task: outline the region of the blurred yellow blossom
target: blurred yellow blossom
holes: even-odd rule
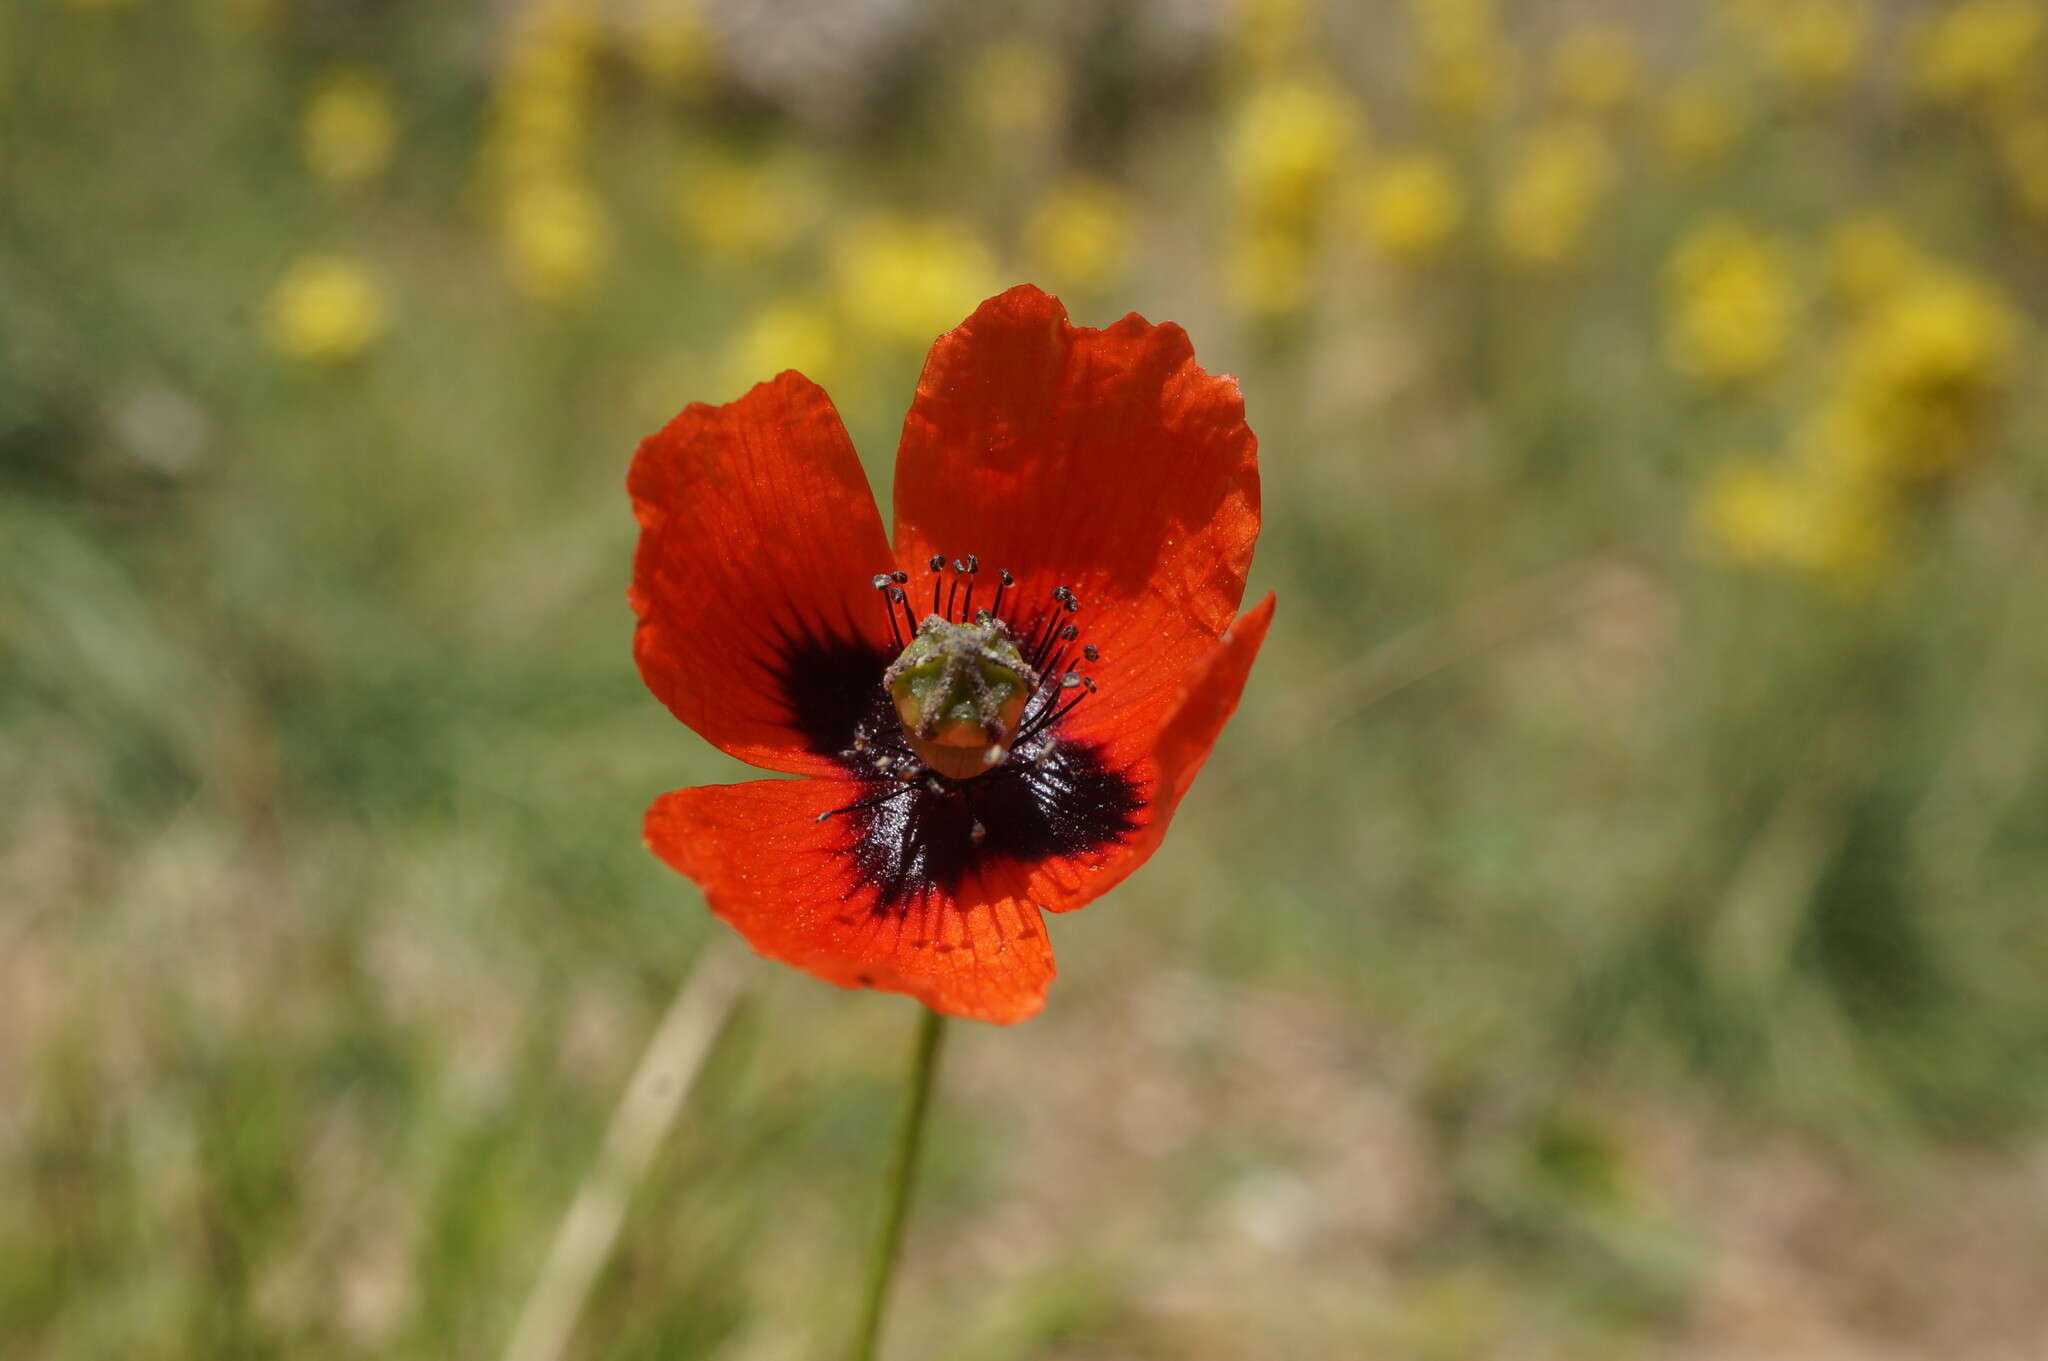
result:
[[[1635,42],[1627,31],[1610,25],[1586,25],[1568,32],[1552,55],[1551,80],[1555,95],[1567,109],[1595,117],[1613,115],[1632,100],[1639,76],[1639,58]]]
[[[633,42],[628,45],[628,54],[653,86],[663,91],[688,96],[699,94],[709,81],[716,57],[713,33],[696,0],[641,0]]]
[[[1667,268],[1667,349],[1675,367],[1708,386],[1725,386],[1753,380],[1781,362],[1794,325],[1796,297],[1791,270],[1780,247],[1736,220],[1716,217],[1693,229],[1674,249]]]
[[[1449,126],[1463,128],[1479,122],[1502,104],[1512,83],[1513,51],[1501,35],[1493,0],[1410,0],[1410,10],[1415,24],[1425,100],[1434,113]]]
[[[1086,177],[1074,177],[1054,187],[1032,216],[1025,230],[1025,249],[1033,267],[1049,286],[1093,290],[1113,282],[1123,269],[1131,243],[1131,206],[1125,194],[1108,182]]]
[[[604,263],[611,232],[605,210],[592,191],[580,181],[569,179],[533,179],[511,186],[502,208],[503,245],[506,261],[516,283],[531,296],[550,303],[572,302],[591,286]]]
[[[526,13],[502,66],[493,97],[492,148],[508,174],[556,174],[580,151],[593,84],[598,30],[585,0],[542,0]]]
[[[1568,263],[1579,251],[1615,172],[1612,153],[1596,128],[1582,122],[1568,121],[1540,127],[1526,136],[1494,204],[1493,229],[1496,245],[1506,262],[1528,271],[1547,270]]]
[[[1717,468],[1700,499],[1699,520],[1717,546],[1738,562],[1755,565],[1788,557],[1802,536],[1805,518],[1802,490],[1785,467],[1750,458]]]
[[[1898,517],[1896,503],[1879,488],[1847,477],[1830,476],[1806,464],[1743,461],[1726,464],[1711,478],[1699,501],[1698,518],[1711,543],[1729,558],[1745,566],[1780,569],[1809,575],[1847,592],[1860,592],[1875,584],[1896,556]]]
[[[1768,66],[1793,92],[1809,98],[1826,98],[1840,91],[1854,72],[1865,48],[1869,16],[1861,0],[1788,0],[1784,4],[1767,7],[1751,24],[1752,33]]]
[[[1744,105],[1740,94],[1724,77],[1698,72],[1680,76],[1658,104],[1654,131],[1656,151],[1665,167],[1674,173],[1685,175],[1705,174],[1718,167],[1745,129]]]
[[[1425,265],[1440,257],[1462,220],[1465,212],[1465,194],[1447,158],[1429,151],[1411,151],[1384,158],[1368,172],[1361,189],[1362,220],[1368,239],[1382,254],[1408,265]]]
[[[828,309],[813,302],[797,299],[783,299],[771,303],[755,314],[742,329],[732,347],[725,367],[728,386],[742,391],[766,377],[792,368],[821,386],[832,387],[840,376],[843,349],[837,328]]]
[[[270,294],[267,319],[269,340],[280,352],[293,359],[316,364],[342,364],[359,358],[381,337],[387,327],[388,315],[383,293],[365,269],[345,256],[329,252],[304,256],[289,268]]]
[[[566,303],[585,293],[603,268],[611,239],[608,216],[581,167],[600,34],[594,0],[538,0],[520,17],[494,89],[484,159],[503,255],[515,284],[531,296],[549,303]]]
[[[678,176],[675,206],[685,241],[716,256],[738,259],[770,259],[778,256],[824,216],[826,191],[817,168],[793,151],[744,159],[712,150],[689,157]]]
[[[1985,282],[1951,269],[1928,266],[1885,296],[1858,326],[1845,348],[1839,400],[1851,447],[1881,461],[1890,475],[1903,482],[1943,477],[1965,461],[1987,434],[1989,421],[2016,368],[2023,328],[2017,312]]]
[[[1226,252],[1226,278],[1231,295],[1247,314],[1270,320],[1299,310],[1308,301],[1311,252],[1296,233],[1268,230],[1247,233],[1235,241]]]
[[[993,256],[980,238],[967,227],[950,219],[881,215],[854,222],[839,234],[832,247],[831,272],[842,317],[856,332],[910,345],[926,345],[1000,287]]]
[[[1914,494],[1957,470],[1986,440],[1997,401],[2011,382],[2021,340],[2019,318],[1986,283],[1925,259],[1880,218],[1859,229],[1872,242],[1890,240],[1883,252],[1904,249],[1903,275],[1868,290],[1828,390],[1796,430],[1787,455],[1778,465],[1729,465],[1703,490],[1700,521],[1718,547],[1737,561],[1804,571],[1851,590],[1870,586],[1896,557],[1902,515]]]
[[[528,178],[557,179],[569,176],[582,149],[594,79],[597,31],[589,0],[538,0],[523,11],[511,32],[511,44],[501,61],[493,91],[484,151],[486,168],[500,184]]]
[[[308,103],[302,127],[302,147],[307,164],[318,177],[345,186],[378,177],[389,165],[397,134],[396,105],[388,85],[379,76],[363,70],[345,69],[331,72],[317,84]]]
[[[1226,167],[1241,209],[1258,228],[1305,224],[1316,216],[1338,168],[1361,134],[1361,117],[1356,107],[1339,92],[1317,81],[1297,78],[1258,85],[1234,110],[1225,148]]]
[[[1925,16],[1911,31],[1909,45],[1914,83],[1926,97],[1948,105],[1998,108],[2039,94],[2042,84],[2041,56],[2044,36],[2048,36],[2048,8],[2039,0],[1963,0],[1952,8]]]
[[[975,57],[966,70],[964,88],[968,116],[992,139],[1042,138],[1054,131],[1063,115],[1067,94],[1067,74],[1059,53],[1044,42],[1012,37],[990,44]]]
[[[1499,36],[1498,0],[1410,0],[1411,15],[1422,46],[1426,48],[1449,48],[1491,42]]]
[[[1844,219],[1831,230],[1826,240],[1826,267],[1830,289],[1839,301],[1855,310],[1868,307],[1900,285],[1920,267],[1920,252],[1910,235],[1895,218],[1880,212],[1864,211]]]

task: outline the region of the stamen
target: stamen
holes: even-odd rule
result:
[[[1091,663],[1100,661],[1100,652],[1094,644],[1083,645],[1082,651],[1084,658]]]
[[[901,586],[890,586],[887,593],[891,602],[901,608],[910,636],[915,637],[917,630],[917,622],[907,602],[907,594]],[[892,613],[892,628],[894,617]]]
[[[969,605],[962,613],[960,617],[964,622],[971,612],[971,597],[972,585],[971,574],[974,569],[970,564],[977,560],[970,558],[953,560],[953,567],[956,574],[947,590],[945,615],[950,621],[954,615],[954,607],[962,576],[969,576]]]
[[[999,569],[998,578],[998,585],[994,602],[990,609],[991,616],[1000,617],[1003,597],[1008,588],[1014,584],[1014,579],[1008,569]]]
[[[1033,630],[1033,638],[1029,656],[1034,667],[1040,667],[1044,657],[1050,649],[1059,625],[1060,608],[1055,608],[1047,614]],[[1054,598],[1063,607],[1070,594],[1065,586],[1054,588]]]
[[[1084,676],[1081,681],[1086,691],[1056,709],[1049,703],[1037,719],[1030,721],[1018,736],[1014,745],[1020,747],[1030,742],[1086,699],[1094,690]]]
[[[821,824],[831,817],[880,805],[912,791],[913,785],[901,785],[886,792],[865,797],[842,807],[829,810],[818,815],[813,821]]]
[[[879,592],[883,594],[885,609],[894,643],[899,649],[905,646],[905,641],[897,622],[894,601],[895,590],[892,584],[893,575],[889,573],[879,573],[874,575],[871,584]]]

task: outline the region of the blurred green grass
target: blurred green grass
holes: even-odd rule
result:
[[[728,27],[680,89],[645,69],[651,36],[614,15],[567,43],[586,65],[555,89],[584,127],[550,168],[605,207],[601,232],[521,258],[484,149],[505,131],[521,16],[432,7],[38,3],[0,15],[6,202],[0,213],[0,1126],[0,1339],[30,1357],[488,1355],[502,1342],[654,1019],[716,930],[689,889],[639,848],[640,811],[661,790],[740,775],[649,698],[630,665],[624,465],[635,440],[685,401],[736,395],[764,304],[828,318],[831,385],[881,493],[925,335],[1028,272],[1098,325],[1130,309],[1187,324],[1207,367],[1240,375],[1264,453],[1267,524],[1253,586],[1282,593],[1281,620],[1238,718],[1156,862],[1111,899],[1057,926],[1063,976],[1041,1021],[957,1034],[896,1334],[904,1356],[1589,1355],[1861,1345],[1884,1322],[1899,1354],[2019,1354],[2044,1323],[2023,1285],[2048,1229],[2039,1186],[2048,866],[2039,357],[2030,349],[1964,472],[1916,496],[1881,581],[1858,590],[1727,560],[1698,528],[1703,484],[1726,449],[1782,445],[1837,345],[1815,309],[1758,397],[1702,396],[1666,363],[1664,256],[1701,217],[1735,211],[1797,236],[1815,296],[1830,224],[1875,202],[2038,317],[2043,239],[2002,190],[1993,133],[1900,97],[1876,36],[1866,89],[1817,105],[1751,88],[1753,132],[1713,178],[1657,180],[1627,121],[1608,131],[1628,167],[1576,258],[1533,276],[1492,265],[1477,209],[1428,271],[1376,259],[1337,191],[1284,226],[1312,285],[1297,307],[1234,294],[1244,190],[1218,154],[1279,5],[1147,49],[1143,8],[1036,27],[941,6],[855,64],[879,91],[826,117],[763,79]],[[580,1356],[816,1355],[849,1314],[910,1024],[905,1004],[763,970],[642,1192],[575,1344]],[[1494,124],[1437,133],[1412,107],[1405,61],[1335,12],[1314,49],[1389,144],[1438,138],[1476,194],[1504,176],[1556,24],[1506,23],[1525,81]],[[725,256],[676,221],[705,168],[796,149],[822,205],[785,249]],[[973,244],[933,283],[935,323],[836,303],[847,240],[880,213],[946,219]],[[1043,273],[1022,223],[1072,162],[1127,192],[1132,245],[1118,266],[1070,282]],[[390,165],[361,182],[322,181],[301,147],[306,102],[337,66],[380,72],[397,113]],[[336,252],[366,272],[387,319],[359,348],[293,344],[274,289],[309,252]],[[1726,44],[1671,5],[1643,33],[1656,63]],[[1063,133],[1020,122],[1025,76],[1054,70],[1070,111]]]

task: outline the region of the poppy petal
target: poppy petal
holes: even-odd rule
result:
[[[648,810],[644,834],[651,849],[701,887],[713,912],[740,932],[756,951],[843,987],[869,987],[907,994],[946,1014],[1005,1024],[1023,1020],[1039,1011],[1055,969],[1040,911],[1026,897],[1016,868],[995,862],[976,866],[948,892],[932,888],[907,901],[889,901],[861,875],[848,817],[819,818],[859,800],[874,787],[846,779],[798,779],[691,788],[664,795]]]
[[[840,671],[862,671],[874,655],[886,661],[887,615],[871,579],[892,562],[876,506],[848,435],[826,393],[792,370],[723,406],[692,404],[639,446],[627,481],[641,531],[630,598],[639,619],[634,654],[646,683],[681,720],[714,744],[749,764],[797,774],[835,770],[833,740],[804,698],[841,691]]]
[[[1237,613],[1261,519],[1256,450],[1235,379],[1204,372],[1183,329],[1130,315],[1105,330],[1072,327],[1057,299],[1022,285],[984,303],[966,322],[934,343],[904,428],[893,495],[898,565],[914,573],[931,555],[977,556],[985,570],[1009,569],[1022,610],[1049,609],[1054,585],[1071,586],[1084,607],[1076,619],[1084,640],[1096,645],[1116,683],[1084,707],[1148,741],[1165,719],[1183,674],[1207,654]]]
[[[1170,713],[1155,738],[1146,762],[1147,810],[1144,824],[1113,854],[1079,874],[1072,862],[1052,861],[1032,871],[1027,896],[1048,911],[1061,912],[1077,908],[1100,896],[1145,862],[1162,841],[1173,816],[1239,702],[1248,674],[1267,634],[1276,604],[1271,593],[1234,622],[1210,652],[1185,675]]]

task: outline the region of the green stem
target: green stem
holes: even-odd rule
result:
[[[870,1262],[863,1309],[851,1354],[853,1361],[873,1361],[895,1271],[922,1144],[922,1137],[941,1046],[944,1017],[936,1011],[924,1008],[916,1039],[910,1082],[905,1095],[886,1186],[883,1216]]]

